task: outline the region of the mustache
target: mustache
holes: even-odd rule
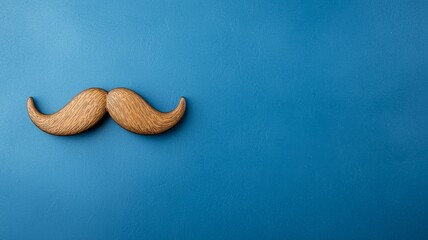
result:
[[[152,107],[146,100],[132,90],[125,88],[116,88],[108,92],[100,88],[90,88],[81,92],[74,97],[62,108],[58,111],[52,114],[42,114],[36,107],[33,98],[29,97],[27,101],[27,108],[28,114],[31,120],[38,128],[47,133],[60,136],[74,135],[85,131],[91,128],[99,122],[103,117],[107,113],[123,128],[134,133],[148,135],[152,135],[162,133],[174,127],[182,118],[186,110],[186,101],[184,97],[181,98],[176,108],[169,112],[161,112]]]

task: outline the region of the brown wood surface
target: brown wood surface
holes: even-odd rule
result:
[[[186,102],[184,97],[181,98],[177,107],[170,112],[166,113],[160,112],[152,107],[141,97],[136,93],[131,90],[124,88],[117,88],[109,91],[107,98],[107,110],[110,116],[121,126],[127,130],[139,134],[158,134],[164,132],[177,124],[183,116],[186,109]]]
[[[62,109],[55,113],[47,115],[41,113],[36,109],[32,96],[27,101],[27,109],[30,118],[35,125],[42,130],[50,134],[57,135],[72,135],[80,133],[92,127],[103,117],[106,112],[106,99],[107,93],[105,90],[98,88],[91,88],[83,91],[77,95],[65,106]]]

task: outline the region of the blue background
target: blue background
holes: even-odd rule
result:
[[[428,1],[155,1],[82,1],[74,2],[43,1],[37,2],[1,1],[0,13],[0,239],[427,239],[428,235]],[[90,132],[71,137],[57,137],[46,134],[33,125],[27,115],[25,104],[28,97],[33,95],[41,112],[50,113],[57,111],[79,92],[90,87],[100,87],[108,90],[122,86],[135,90],[161,111],[173,110],[182,94],[188,98],[188,111],[182,122],[170,132],[156,136],[140,136],[123,130],[109,117]]]

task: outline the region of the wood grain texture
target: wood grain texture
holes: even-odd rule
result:
[[[184,97],[181,98],[177,107],[170,112],[166,113],[160,112],[152,107],[139,95],[131,90],[124,88],[117,88],[109,91],[107,98],[107,110],[111,117],[121,126],[127,130],[139,134],[158,134],[166,131],[176,125],[183,116],[186,109],[186,102]]]
[[[92,127],[103,117],[106,112],[106,99],[107,93],[105,90],[98,88],[91,88],[83,91],[77,95],[59,111],[55,113],[47,115],[41,113],[37,110],[32,97],[28,98],[27,103],[27,108],[29,116],[33,123],[44,132],[55,135],[72,135],[80,133]]]

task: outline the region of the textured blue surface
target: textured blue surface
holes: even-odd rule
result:
[[[0,13],[0,239],[428,239],[428,1],[388,1],[141,1],[129,2],[91,1],[69,2],[47,1],[34,2],[1,1]],[[158,109],[167,111],[175,107],[182,94],[188,98],[188,112],[181,124],[167,134],[156,136],[140,136],[125,131],[109,118],[92,131],[73,137],[55,137],[43,133],[30,122],[25,107],[27,97],[34,96],[41,111],[50,113],[58,110],[82,89],[100,87],[108,90],[120,86],[131,88],[143,96]]]

